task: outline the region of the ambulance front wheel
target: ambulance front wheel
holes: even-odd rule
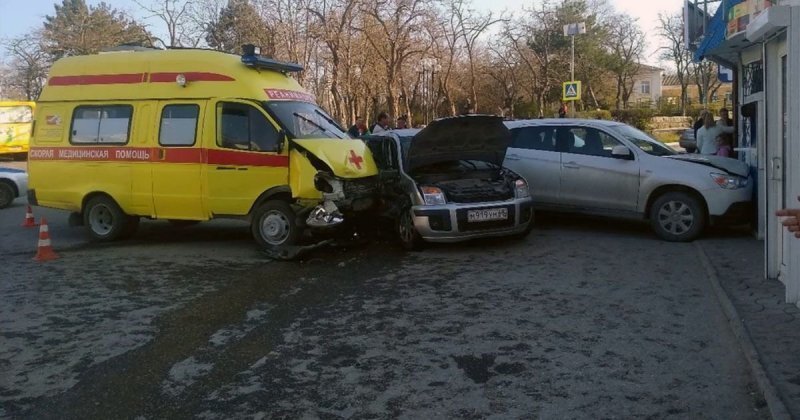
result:
[[[251,225],[251,230],[255,239],[261,247],[267,250],[275,250],[285,246],[292,246],[297,244],[298,240],[301,236],[300,228],[297,226],[295,213],[287,202],[278,200],[270,200],[259,206],[254,212]]]
[[[132,236],[135,232],[139,221],[138,217],[132,217],[124,213],[114,200],[106,196],[97,196],[90,199],[86,204],[83,211],[84,223],[90,236],[94,240],[104,242],[120,239]]]

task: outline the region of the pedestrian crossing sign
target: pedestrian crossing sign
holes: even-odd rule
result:
[[[562,92],[562,101],[577,101],[581,99],[581,81],[571,81],[569,82],[564,82]]]

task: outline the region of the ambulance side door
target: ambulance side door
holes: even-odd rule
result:
[[[215,135],[207,135],[204,139],[207,150],[207,158],[205,168],[205,177],[207,181],[208,206],[212,215],[247,215],[260,194],[271,188],[288,186],[288,156],[283,133],[268,114],[256,102],[234,99],[222,99],[216,101],[212,101],[207,112],[207,118],[215,122]]]
[[[157,156],[152,166],[153,200],[156,217],[160,219],[203,220],[208,219],[208,214],[203,205],[203,185],[201,174],[203,159],[201,143],[198,139],[202,138],[202,119],[205,103],[190,101],[163,101],[159,103],[156,123],[157,127],[158,145],[156,149]]]

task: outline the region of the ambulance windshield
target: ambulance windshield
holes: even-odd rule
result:
[[[321,138],[342,139],[349,138],[341,127],[326,113],[314,104],[306,102],[292,101],[269,101],[264,103],[265,107],[274,115],[293,138],[302,139],[317,139]]]

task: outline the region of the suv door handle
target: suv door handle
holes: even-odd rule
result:
[[[580,167],[576,162],[572,161],[570,162],[564,163],[563,166],[564,168],[575,169],[580,169]]]

